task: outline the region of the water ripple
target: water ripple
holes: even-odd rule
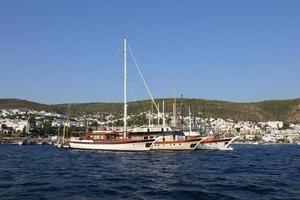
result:
[[[236,145],[234,151],[226,152],[216,151],[178,152],[156,152],[134,153],[83,151],[58,150],[50,146],[30,146],[0,145],[0,199],[76,199],[81,200],[104,199],[300,199],[300,156],[299,145],[272,145],[268,146],[252,145]]]

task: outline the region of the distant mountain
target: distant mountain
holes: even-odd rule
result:
[[[284,100],[275,100],[246,103],[239,103],[223,101],[198,99],[188,99],[177,99],[177,112],[181,112],[186,115],[189,107],[190,106],[193,113],[198,116],[215,117],[213,118],[219,117],[224,119],[228,119],[248,121],[260,121],[277,120],[289,122],[300,122],[300,99]],[[107,113],[122,114],[123,104],[121,103],[103,103],[76,103],[70,104],[70,112],[74,115],[90,113]],[[0,109],[14,108],[53,111],[65,114],[69,104],[59,104],[51,105],[41,104],[29,101],[17,99],[0,99]],[[151,108],[151,100],[145,100],[141,101],[129,102],[128,113],[137,113],[150,110]],[[165,112],[172,112],[172,107],[173,99],[165,99]],[[160,108],[162,108],[162,99],[157,99],[156,102],[160,104]]]

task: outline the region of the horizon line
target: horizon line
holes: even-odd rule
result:
[[[193,97],[184,97],[181,99],[186,100],[196,100],[215,101],[223,102],[236,103],[244,104],[257,103],[269,101],[283,101],[296,100],[300,100],[300,97],[283,99],[269,99],[254,101],[244,101],[242,102],[226,100],[214,99],[209,99]],[[45,103],[33,100],[22,98],[0,98],[0,101],[5,100],[17,100],[26,101],[30,102],[35,103],[46,105],[56,105],[75,104],[91,104],[95,103],[114,104],[121,104],[124,102],[107,102],[103,101],[79,102],[72,102],[52,103]],[[174,99],[174,97],[167,97],[163,98],[159,97],[160,98],[154,98],[154,100],[167,100]],[[137,102],[146,101],[151,101],[151,99],[139,99],[141,100],[128,101],[127,103]],[[176,97],[176,99],[180,101],[181,97]]]

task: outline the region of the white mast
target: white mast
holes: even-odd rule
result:
[[[158,102],[157,104],[157,108],[158,106],[157,113],[157,125],[161,124],[160,123],[160,107]]]
[[[165,126],[165,118],[164,105],[164,99],[163,101],[162,104],[163,102],[162,107],[163,105],[162,112],[163,122],[163,126]]]
[[[149,109],[148,116],[148,126],[152,125],[151,124],[151,116],[150,111]]]
[[[176,111],[177,113],[176,108],[176,94],[174,89],[174,98],[173,109],[173,113],[174,121],[172,122],[175,124],[173,124],[175,128],[177,126],[176,113],[177,115]]]
[[[128,137],[127,136],[127,57],[126,53],[127,47],[127,40],[125,36],[124,41],[124,120],[123,118],[124,126],[123,130],[124,132],[124,138]]]
[[[191,117],[191,111],[189,106],[189,134],[191,135],[192,130]]]

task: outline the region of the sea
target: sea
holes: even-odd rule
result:
[[[67,149],[57,149],[53,146],[31,145],[24,146],[14,145],[0,145],[0,199],[68,199],[81,200],[104,199],[226,199],[300,199],[300,145],[275,144],[271,145],[236,145],[233,151],[218,151],[150,152],[114,152],[92,151],[78,151]]]

